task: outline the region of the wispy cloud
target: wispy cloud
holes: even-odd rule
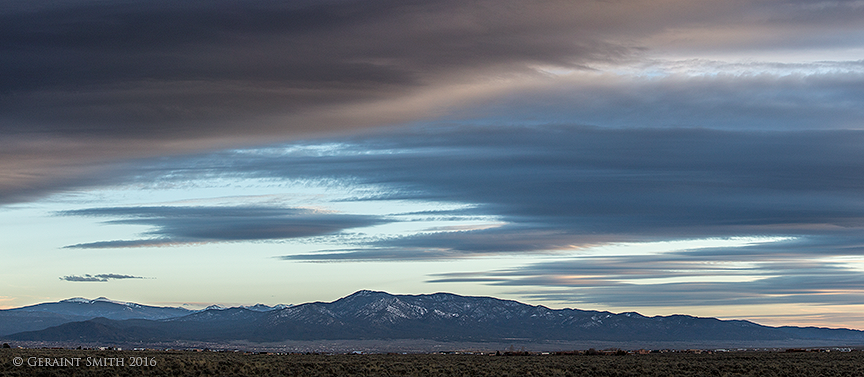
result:
[[[392,247],[407,250],[444,250],[440,255],[455,253],[538,252],[584,247],[603,243],[752,235],[789,236],[812,235],[845,239],[864,222],[858,190],[864,186],[863,166],[856,161],[864,161],[864,133],[856,131],[720,131],[700,129],[622,130],[563,127],[470,127],[355,139],[328,155],[286,157],[277,153],[249,156],[231,153],[205,156],[190,162],[203,169],[195,174],[214,173],[206,165],[221,166],[230,159],[232,174],[271,179],[333,179],[380,187],[371,198],[378,200],[447,200],[471,205],[462,214],[493,216],[503,224],[493,228],[443,232],[439,231],[372,240],[367,245],[377,254]],[[370,151],[385,149],[390,153],[340,154],[352,150]],[[194,180],[194,174],[178,178]],[[344,256],[358,259],[358,253]],[[333,259],[340,254],[321,257]]]
[[[786,248],[795,249],[802,244],[812,244],[812,240],[804,238],[762,242],[748,246],[696,249],[650,254],[607,256],[579,256],[547,262],[533,263],[507,270],[449,273],[436,274],[428,281],[438,283],[473,282],[518,288],[525,296],[549,301],[616,306],[644,307],[653,306],[696,306],[782,304],[859,305],[864,303],[863,279],[858,268],[841,260],[824,259],[825,255],[781,252]],[[852,245],[858,242],[843,238],[845,244]]]
[[[554,262],[528,264],[508,270],[447,273],[431,276],[430,283],[479,283],[511,288],[525,297],[551,301],[613,306],[678,306],[772,304],[860,304],[864,295],[856,266],[831,258],[856,257],[861,253],[860,229],[864,226],[859,190],[863,188],[864,132],[843,130],[775,131],[672,129],[613,130],[589,127],[473,127],[425,130],[356,138],[325,155],[283,157],[276,149],[248,160],[237,154],[211,155],[195,161],[198,167],[231,158],[236,173],[268,178],[295,179],[321,176],[381,187],[372,197],[377,200],[437,200],[444,198],[471,205],[460,211],[461,215],[492,215],[502,223],[477,229],[446,229],[358,241],[355,248],[282,256],[285,260],[310,262],[439,260],[500,255],[546,254]],[[745,246],[700,248],[655,254],[595,256],[590,248],[603,244],[746,236],[770,240]]]
[[[325,213],[308,209],[267,207],[111,207],[65,211],[58,214],[69,216],[89,216],[122,218],[115,220],[108,220],[109,224],[124,224],[147,225],[156,228],[145,234],[156,237],[134,240],[124,240],[104,241],[66,246],[66,248],[118,248],[163,246],[217,242],[271,240],[316,236],[335,233],[345,229],[381,224],[390,221],[383,218],[374,216]]]
[[[82,276],[76,275],[72,275],[64,276],[60,277],[60,281],[61,280],[72,282],[107,282],[110,280],[135,279],[144,279],[144,277],[140,277],[131,275],[111,274],[100,274],[94,275],[86,274]]]

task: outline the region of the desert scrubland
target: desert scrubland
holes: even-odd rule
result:
[[[336,355],[294,354],[257,354],[240,352],[68,350],[64,349],[0,349],[0,375],[7,376],[303,376],[671,376],[864,376],[864,352],[729,352],[695,354],[680,352],[641,354],[586,354],[582,351],[571,354],[537,354],[512,356],[449,354],[340,354]]]

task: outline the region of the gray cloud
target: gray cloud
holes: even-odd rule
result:
[[[860,255],[864,176],[864,134],[860,131],[864,105],[861,61],[820,62],[757,68],[695,62],[687,57],[792,54],[799,50],[860,49],[864,10],[858,1],[534,1],[357,1],[233,2],[34,1],[4,5],[0,18],[0,204],[28,201],[59,191],[104,185],[217,177],[251,177],[363,184],[380,188],[379,193],[361,199],[434,200],[472,204],[459,215],[493,216],[505,224],[495,228],[356,240],[343,250],[283,257],[303,261],[443,259],[507,253],[547,253],[606,243],[747,235],[796,237],[794,241],[744,248],[688,251],[651,260],[597,259],[584,265],[528,266],[523,270],[439,277],[536,288],[535,294],[560,295],[559,288],[582,302],[696,302],[700,288],[713,303],[749,302],[744,298],[805,302],[857,302],[857,293],[784,292],[782,286],[852,287],[860,282],[842,266],[813,262],[811,276],[801,266],[781,265],[777,257],[810,260],[806,256]],[[395,221],[374,216],[310,213],[291,208],[127,207],[68,211],[64,215],[107,217],[108,223],[152,226],[140,239],[101,241],[67,246],[71,248],[111,248],[328,236],[347,229]],[[627,279],[649,276],[691,278],[679,268],[690,265],[687,259],[754,263],[787,279],[762,275],[749,282],[638,285]],[[283,153],[279,146],[246,155],[233,150],[188,156],[182,154],[247,146],[416,121],[427,127],[385,134],[338,138],[336,151],[313,154]],[[576,281],[559,278],[572,271],[609,273]],[[737,270],[694,268],[706,274],[735,278]],[[572,76],[557,76],[548,70],[581,72]],[[449,127],[445,124],[477,124],[473,127]],[[607,74],[582,74],[599,68]]]
[[[864,61],[856,61],[791,65],[752,64],[718,65],[696,61],[657,62],[656,77],[648,78],[617,77],[560,79],[551,84],[527,88],[520,92],[505,94],[451,115],[451,120],[477,119],[485,124],[533,123],[538,122],[568,124],[576,120],[580,123],[622,128],[645,127],[693,127],[738,130],[843,129],[860,129],[864,113]],[[639,66],[637,74],[654,73],[653,65]]]
[[[66,246],[66,248],[117,248],[178,245],[215,242],[273,240],[316,236],[335,233],[345,229],[375,225],[385,223],[389,220],[374,216],[322,213],[305,209],[256,207],[116,207],[112,208],[96,208],[61,212],[60,215],[75,216],[89,216],[122,218],[117,220],[108,220],[107,224],[124,224],[147,225],[156,228],[144,234],[155,237],[136,240],[121,240],[86,243]]]
[[[393,248],[359,248],[355,249],[346,249],[328,250],[324,252],[309,254],[302,254],[281,256],[277,258],[290,261],[323,262],[364,261],[374,260],[377,261],[418,261],[448,259],[465,257],[464,253],[454,252],[450,250]]]
[[[841,262],[826,262],[817,255],[773,253],[772,250],[795,245],[800,242],[809,243],[805,238],[740,247],[706,249],[647,255],[597,256],[583,256],[552,262],[535,263],[507,270],[475,272],[445,273],[433,276],[430,282],[473,282],[521,288],[521,293],[532,298],[562,302],[619,306],[680,306],[745,305],[792,303],[848,305],[864,303],[864,280],[859,271]],[[740,251],[735,258],[730,257],[731,252]],[[680,281],[657,282],[665,279],[675,279]]]
[[[469,127],[355,139],[328,155],[280,155],[278,147],[267,153],[248,155],[228,153],[203,157],[193,163],[209,175],[208,164],[246,176],[287,179],[342,179],[381,187],[381,192],[368,199],[408,199],[453,201],[474,205],[467,213],[495,216],[507,223],[501,227],[459,232],[432,232],[371,242],[373,247],[422,250],[441,249],[466,253],[530,252],[615,242],[749,235],[818,235],[849,237],[841,229],[858,230],[864,223],[859,191],[863,188],[864,133],[857,131],[808,131],[792,132],[718,131],[702,129],[660,129],[623,130],[565,127]],[[193,179],[194,175],[177,178]]]
[[[0,136],[0,203],[24,201],[66,188],[105,183],[113,173],[114,162],[296,138],[451,116],[502,118],[502,123],[545,121],[633,127],[676,125],[726,127],[752,116],[762,123],[818,127],[854,126],[860,118],[860,77],[793,78],[735,77],[717,81],[620,82],[569,83],[563,88],[549,87],[537,66],[585,70],[643,61],[644,54],[674,50],[785,49],[797,46],[859,46],[862,9],[856,3],[834,2],[816,7],[809,3],[787,2],[644,1],[614,2],[590,1],[366,1],[234,2],[153,1],[149,2],[75,0],[63,2],[39,1],[4,6],[0,16]]]
[[[60,280],[68,281],[73,282],[106,282],[110,280],[131,279],[143,279],[145,278],[131,275],[111,274],[100,274],[94,275],[86,274],[82,276],[76,275],[72,275],[60,277]]]
[[[218,177],[311,181],[336,185],[369,185],[368,194],[348,200],[422,200],[455,202],[469,205],[457,210],[392,214],[388,221],[402,221],[417,216],[460,219],[475,217],[494,218],[498,226],[474,230],[429,231],[395,237],[355,237],[342,243],[345,249],[278,257],[285,260],[310,262],[440,260],[504,254],[553,254],[602,244],[736,236],[786,237],[790,239],[742,247],[693,249],[654,255],[596,257],[583,256],[498,271],[473,271],[432,276],[429,282],[469,282],[511,287],[524,297],[584,304],[651,306],[745,305],[771,303],[862,304],[860,272],[829,257],[862,255],[864,131],[840,130],[765,131],[694,129],[613,129],[579,126],[439,126],[260,148],[253,151],[237,150],[145,163],[127,174],[128,183],[164,182],[168,184]],[[305,222],[309,213],[289,208],[142,207],[138,208],[99,208],[65,212],[64,215],[109,217],[112,224],[152,225],[157,229],[141,240],[100,242],[70,247],[112,247],[288,237],[285,233],[260,231],[261,223],[287,227]],[[326,214],[320,227],[288,236],[322,236],[351,227],[379,223],[382,218]]]
[[[765,131],[692,129],[610,129],[574,126],[542,126],[530,127],[472,126],[414,130],[327,141],[328,148],[289,148],[277,146],[252,153],[232,152],[202,156],[188,163],[202,169],[185,175],[182,170],[169,170],[180,181],[217,172],[210,165],[244,176],[273,179],[320,179],[378,186],[367,199],[446,200],[472,205],[447,214],[455,216],[492,216],[504,224],[479,230],[433,231],[388,238],[353,239],[351,248],[279,257],[284,260],[308,262],[441,260],[500,255],[553,254],[602,244],[736,236],[785,237],[789,239],[741,247],[703,248],[652,255],[597,257],[585,255],[555,262],[530,264],[509,270],[450,273],[432,276],[429,283],[469,282],[509,287],[524,297],[588,305],[631,306],[743,305],[772,303],[857,304],[864,302],[860,272],[841,262],[826,262],[831,258],[863,255],[861,232],[864,221],[861,193],[864,188],[864,132],[848,130]]]
[[[617,79],[558,84],[507,91],[484,102],[474,103],[469,109],[453,112],[434,125],[475,123],[487,127],[488,132],[510,135],[512,130],[493,130],[498,125],[525,124],[591,124],[618,129],[649,128],[709,128],[751,132],[772,131],[859,128],[864,115],[864,81],[861,73],[845,71],[838,73],[742,76],[699,77],[684,78],[676,76],[660,79],[631,80]],[[125,179],[126,171],[135,169],[141,160],[104,161],[106,155],[140,157],[176,153],[169,147],[158,147],[145,140],[129,145],[118,139],[97,147],[85,140],[72,142],[67,139],[40,138],[34,135],[24,139],[5,135],[0,137],[4,147],[0,154],[0,203],[30,200],[60,190],[117,183]],[[442,126],[442,133],[430,135],[438,140],[437,147],[444,148],[444,131],[464,132]],[[372,148],[379,148],[375,143],[397,142],[393,140],[362,140]],[[189,143],[192,150],[205,144]],[[532,148],[544,141],[535,138]],[[643,129],[633,135],[648,135]],[[452,135],[455,143],[462,135]],[[547,132],[540,127],[536,132]]]
[[[186,139],[191,135],[236,134],[237,120],[260,119],[342,104],[396,98],[415,88],[433,85],[445,76],[514,71],[529,72],[528,64],[576,65],[588,60],[607,59],[626,54],[626,48],[604,43],[575,21],[552,16],[561,11],[579,15],[563,2],[550,1],[539,4],[441,1],[431,2],[378,0],[374,1],[311,1],[290,3],[217,1],[207,3],[158,1],[145,3],[77,1],[1,13],[3,57],[0,67],[6,74],[0,81],[5,134],[44,132],[82,136]],[[259,127],[244,130],[272,134],[263,121]],[[542,23],[527,21],[526,14],[544,18]]]

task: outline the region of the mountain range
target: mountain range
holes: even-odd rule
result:
[[[35,331],[67,323],[84,321],[100,317],[113,320],[141,319],[152,320],[157,320],[181,317],[200,311],[181,307],[163,307],[151,306],[128,302],[115,301],[102,297],[95,299],[88,299],[77,297],[56,302],[44,303],[12,309],[0,310],[0,337],[10,334],[25,331]],[[286,305],[269,306],[261,304],[257,304],[253,306],[241,306],[240,308],[256,311],[265,311],[286,308]],[[219,310],[228,308],[213,305],[203,310]]]
[[[553,309],[489,297],[473,297],[444,293],[417,295],[395,295],[384,292],[363,290],[332,302],[315,302],[292,306],[213,308],[197,311],[181,308],[157,307],[111,301],[103,298],[94,300],[74,299],[0,311],[0,339],[23,341],[129,342],[146,343],[181,341],[219,342],[224,341],[275,342],[292,340],[367,339],[430,339],[441,341],[481,342],[518,340],[535,341],[561,340],[646,341],[686,342],[707,341],[829,340],[853,344],[864,344],[864,331],[807,327],[770,327],[743,320],[723,320],[682,315],[647,317],[634,312],[618,313],[572,309]]]

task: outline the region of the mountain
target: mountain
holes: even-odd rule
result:
[[[114,320],[142,319],[149,320],[159,320],[186,316],[201,311],[178,307],[163,307],[151,306],[128,302],[115,301],[104,297],[89,299],[77,297],[49,303],[42,303],[34,305],[4,310],[0,310],[0,336],[26,331],[34,331],[73,322],[79,322],[99,318]],[[261,304],[251,306],[241,306],[241,308],[259,312],[264,312],[286,308],[291,306],[280,304],[273,306]],[[232,309],[221,305],[212,305],[203,310],[215,309],[220,310]]]
[[[283,309],[293,305],[287,304],[289,305],[283,304],[279,304],[272,306],[270,306],[259,303],[251,306],[238,306],[241,308],[250,310],[255,311],[267,311]]]
[[[179,307],[160,307],[143,305],[135,303],[114,301],[103,297],[95,299],[73,298],[51,303],[44,303],[7,310],[3,312],[44,312],[65,315],[90,318],[101,317],[118,320],[127,319],[160,319],[184,316],[190,314],[195,311]]]
[[[93,317],[87,317],[35,311],[33,312],[4,310],[0,310],[0,337],[6,335],[24,331],[40,330],[70,322],[83,321]]]
[[[711,318],[699,318],[688,316],[647,317],[634,313],[615,314],[608,312],[562,309],[558,310],[488,297],[468,297],[444,293],[425,295],[391,295],[384,292],[361,291],[331,303],[310,303],[272,312],[261,326],[260,340],[299,339],[338,339],[348,336],[353,339],[397,339],[420,338],[455,341],[486,341],[516,338],[524,339],[563,340],[595,339],[600,340],[660,340],[747,339],[783,339],[789,337],[771,328],[744,321],[722,321]]]
[[[148,319],[152,320],[179,317],[191,314],[193,310],[175,307],[158,307],[110,300],[103,297],[91,300],[82,298],[72,298],[57,302],[45,303],[0,311],[0,336],[23,331],[39,330],[71,322],[83,321],[99,317],[116,320],[133,319]]]
[[[213,309],[218,310],[222,310],[234,308],[238,308],[247,309],[253,311],[265,312],[268,311],[281,309],[286,308],[292,305],[278,304],[274,306],[270,306],[263,304],[257,303],[259,304],[251,305],[252,306],[245,305],[234,307],[229,307],[222,305],[216,304],[208,306],[203,310],[208,310]]]
[[[139,342],[196,341],[231,341],[274,342],[290,340],[361,339],[430,339],[444,341],[507,341],[516,339],[530,341],[561,340],[644,341],[765,341],[799,339],[810,339],[864,342],[864,332],[856,330],[790,327],[769,327],[742,320],[722,320],[681,315],[646,317],[634,312],[618,313],[572,309],[552,309],[488,297],[469,297],[446,293],[422,295],[398,295],[364,290],[332,302],[316,302],[264,311],[241,307],[202,310],[181,317],[122,320],[99,318],[67,323],[37,331],[27,331],[5,336],[9,340],[102,342],[111,341]]]

